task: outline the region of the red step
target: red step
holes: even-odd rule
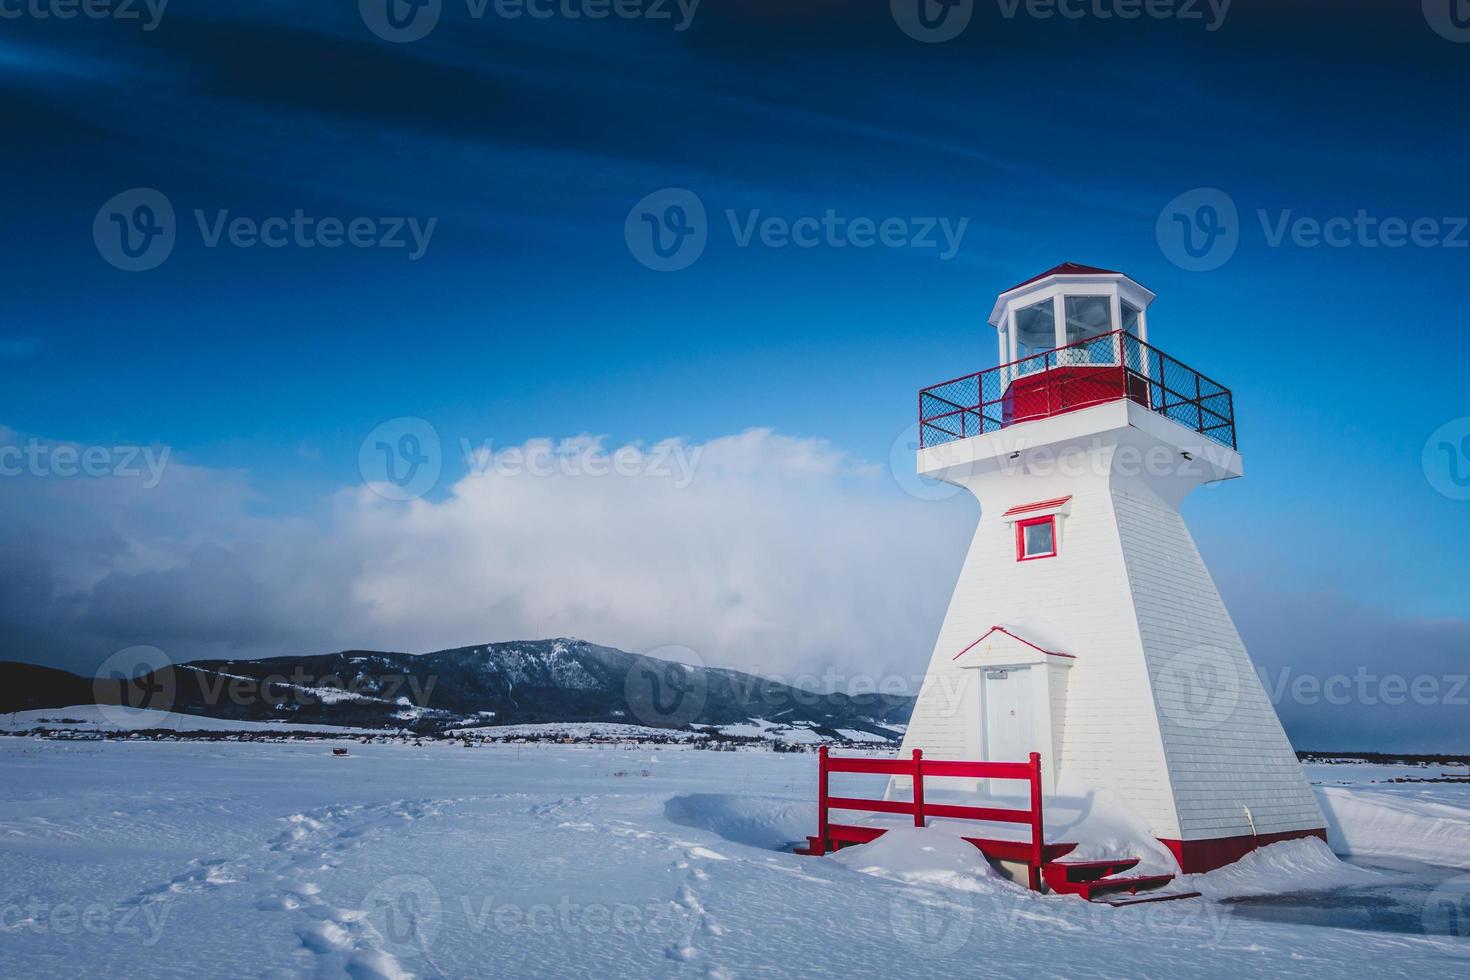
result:
[[[1031,860],[1031,846],[1029,842],[967,837],[962,838],[980,849],[988,859],[1010,861],[1029,864]],[[1077,847],[1077,843],[1048,843],[1043,845],[1042,855],[1043,866],[1069,853]]]
[[[1173,874],[1143,875],[1124,877],[1105,877],[1084,881],[1067,881],[1064,874],[1053,874],[1046,877],[1047,882],[1054,892],[1077,895],[1091,902],[1099,896],[1119,892],[1126,892],[1130,895],[1135,895],[1140,891],[1152,890],[1168,884],[1176,878]]]
[[[1118,874],[1131,869],[1139,863],[1139,858],[1134,857],[1108,860],[1078,861],[1070,862],[1054,861],[1047,863],[1043,868],[1043,876],[1049,887],[1054,891],[1065,891],[1065,885],[1091,882]]]

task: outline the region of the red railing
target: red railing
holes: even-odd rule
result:
[[[919,394],[920,448],[994,432],[1007,426],[1126,398],[1229,447],[1237,449],[1232,392],[1126,331],[1115,331],[923,389]]]
[[[831,823],[829,811],[833,809],[911,815],[915,827],[925,827],[929,817],[1025,824],[1030,828],[1030,839],[1026,842],[983,841],[980,850],[989,852],[985,845],[1016,844],[1029,869],[1030,887],[1040,891],[1040,870],[1043,863],[1044,837],[1040,755],[1033,752],[1026,763],[972,762],[922,759],[922,750],[914,749],[911,758],[893,760],[832,757],[825,745],[819,751],[818,830],[805,853],[822,854],[842,843],[865,843],[879,837],[888,828]],[[937,777],[1028,781],[1031,801],[1028,809],[1011,809],[925,802],[924,779]],[[880,774],[910,778],[914,784],[912,801],[869,799],[830,795],[830,776],[833,772]]]

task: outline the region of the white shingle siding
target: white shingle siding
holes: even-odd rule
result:
[[[1251,834],[1246,806],[1259,835],[1326,825],[1283,729],[1180,513],[1141,486],[1115,488],[1113,499],[1143,646],[1146,656],[1183,839],[1192,840]]]
[[[1043,445],[1046,432],[1065,433],[1062,443],[1086,445],[1089,465],[1045,471],[983,459],[985,437],[973,440],[977,462],[945,474],[978,496],[983,513],[950,602],[903,746],[936,758],[983,759],[980,671],[956,664],[954,656],[996,625],[1030,621],[1067,639],[1071,669],[1048,668],[1051,737],[1036,748],[1068,785],[1106,789],[1134,808],[1159,838],[1194,840],[1250,834],[1243,807],[1249,806],[1258,834],[1322,827],[1324,822],[1298,763],[1175,504],[1204,477],[1185,474],[1144,477],[1115,473],[1115,449],[1123,441],[1158,445],[1172,431],[1115,424],[1129,413],[1107,406],[1002,431],[1033,433],[1030,449]],[[1067,513],[1058,516],[1058,557],[1017,562],[1014,527],[1002,515],[1013,506],[1071,495]],[[1212,697],[1201,697],[1206,681],[1224,682]],[[1006,459],[1014,444],[998,444],[991,457]],[[1099,420],[1093,432],[1084,432],[1089,418]]]

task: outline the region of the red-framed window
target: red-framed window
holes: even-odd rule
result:
[[[1057,556],[1057,531],[1055,514],[1046,516],[1017,521],[1016,528],[1017,561],[1025,561]]]

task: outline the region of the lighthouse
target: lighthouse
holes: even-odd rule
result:
[[[927,758],[1011,762],[1039,754],[1044,792],[1079,797],[1104,793],[1130,809],[1187,872],[1211,870],[1269,843],[1302,836],[1325,837],[1325,820],[1221,597],[1179,512],[1182,501],[1195,488],[1243,476],[1232,393],[1213,379],[1166,354],[1150,338],[1151,291],[1123,273],[1066,262],[1000,293],[988,320],[997,334],[998,366],[926,388],[920,394],[919,474],[965,488],[980,501],[981,515],[935,645],[903,747]]]

